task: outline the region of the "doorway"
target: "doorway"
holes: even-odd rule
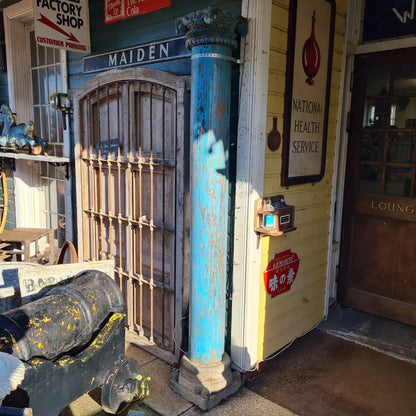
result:
[[[412,325],[416,325],[416,153],[415,147],[416,125],[416,49],[404,49],[395,51],[357,56],[355,62],[348,145],[347,170],[345,185],[339,284],[339,298],[345,305]]]
[[[124,295],[127,327],[130,333],[151,345],[156,345],[173,357],[178,351],[174,339],[181,340],[184,215],[184,160],[185,80],[181,77],[161,71],[142,68],[115,70],[100,74],[73,91],[74,105],[75,143],[79,256],[82,261],[113,260],[115,267],[115,277]]]

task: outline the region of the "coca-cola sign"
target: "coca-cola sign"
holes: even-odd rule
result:
[[[106,24],[112,23],[129,18],[164,8],[171,5],[171,0],[105,0],[105,11],[104,15]]]
[[[319,181],[323,178],[325,163],[330,87],[335,10],[334,0],[291,0],[290,18],[288,44],[288,52],[284,120],[284,136],[282,157],[283,161],[282,183],[284,186]]]

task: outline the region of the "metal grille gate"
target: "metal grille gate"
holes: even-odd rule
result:
[[[110,71],[100,75],[89,81],[73,93],[76,146],[78,226],[80,258],[86,261],[115,259],[115,276],[125,297],[127,320],[127,328],[152,344],[156,344],[171,353],[175,353],[174,330],[176,323],[180,321],[182,310],[183,208],[183,163],[184,99],[185,84],[182,78],[160,71],[139,68],[120,71]],[[180,339],[181,328],[179,324],[175,336]]]

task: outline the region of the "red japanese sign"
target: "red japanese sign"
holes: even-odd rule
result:
[[[143,14],[163,8],[171,5],[171,0],[105,0],[105,24],[108,24]]]
[[[264,280],[266,291],[270,294],[272,298],[289,290],[296,277],[299,266],[299,259],[296,253],[292,253],[290,249],[286,251],[276,254],[274,259],[269,263],[264,273]]]

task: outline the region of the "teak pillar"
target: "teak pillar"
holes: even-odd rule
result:
[[[218,9],[208,8],[190,14],[179,20],[178,31],[187,35],[186,47],[192,51],[191,83],[191,204],[190,271],[189,353],[183,357],[179,373],[172,376],[171,385],[173,389],[204,410],[211,408],[224,398],[238,390],[241,383],[240,375],[231,371],[230,360],[225,351],[227,252],[228,197],[228,167],[232,50],[237,47],[236,29],[241,19]]]

